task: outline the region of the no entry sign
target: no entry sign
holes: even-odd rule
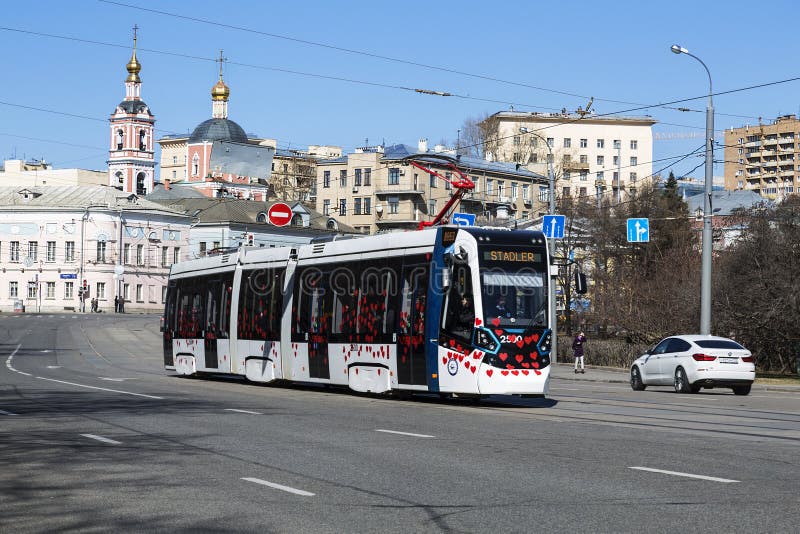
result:
[[[271,206],[268,211],[268,219],[270,223],[276,226],[285,226],[290,223],[293,215],[291,208],[288,204],[279,201]]]

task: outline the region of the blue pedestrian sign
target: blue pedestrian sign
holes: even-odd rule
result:
[[[546,215],[543,217],[542,228],[543,232],[547,238],[560,239],[564,239],[565,221],[565,215]]]
[[[649,242],[649,218],[629,218],[627,221],[627,241],[632,243]]]
[[[471,214],[455,212],[452,217],[452,224],[460,226],[474,226],[476,219],[476,214]]]

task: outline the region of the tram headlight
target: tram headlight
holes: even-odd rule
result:
[[[476,345],[480,348],[488,352],[494,352],[499,348],[499,344],[495,337],[487,330],[482,328],[476,329],[475,341]]]

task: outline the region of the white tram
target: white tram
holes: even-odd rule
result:
[[[551,331],[547,315],[550,278],[546,240],[541,232],[446,226],[411,232],[315,243],[294,248],[241,248],[236,252],[175,264],[170,274],[163,328],[165,368],[181,375],[224,374],[241,375],[254,382],[292,381],[342,385],[360,392],[388,393],[399,390],[471,395],[509,394],[546,395],[549,386]]]

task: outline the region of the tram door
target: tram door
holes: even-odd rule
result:
[[[329,309],[330,305],[330,297],[326,297],[326,289],[322,287],[312,287],[309,292],[309,300],[310,324],[308,342],[309,376],[313,378],[330,379],[330,372],[328,358],[328,334],[330,330],[331,313]],[[327,294],[331,295],[329,289]]]
[[[170,281],[168,286],[166,302],[164,315],[162,319],[162,337],[164,366],[174,366],[173,339],[175,332],[177,313],[177,285],[175,281]]]
[[[205,296],[206,310],[204,338],[205,368],[215,369],[219,367],[219,345],[223,342],[225,354],[229,354],[228,346],[229,340],[229,331],[230,299],[232,291],[232,273],[216,278],[212,278],[208,280],[205,290]]]
[[[424,386],[427,382],[424,329],[425,323],[425,312],[429,273],[429,264],[404,264],[401,283],[401,303],[397,353],[398,383]]]

